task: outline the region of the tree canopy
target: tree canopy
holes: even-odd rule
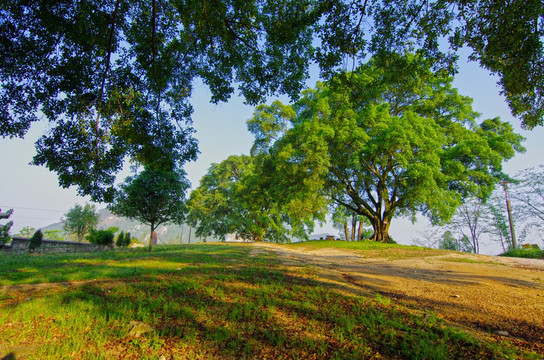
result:
[[[180,162],[194,159],[196,145],[192,139],[189,119],[192,111],[189,101],[194,80],[199,78],[210,87],[213,102],[226,101],[235,91],[234,84],[249,104],[256,104],[270,94],[281,93],[297,98],[307,78],[310,64],[317,63],[324,79],[365,62],[369,55],[386,60],[391,51],[416,51],[433,60],[433,68],[455,73],[458,49],[465,46],[472,50],[470,58],[499,77],[500,88],[513,112],[527,129],[543,124],[543,58],[544,4],[539,0],[517,0],[506,2],[487,0],[386,0],[367,1],[343,0],[300,0],[196,1],[162,0],[37,1],[5,0],[0,6],[0,136],[24,136],[31,124],[43,115],[52,125],[52,130],[38,142],[35,164],[45,165],[59,174],[60,185],[77,185],[80,192],[99,200],[111,200],[115,176],[127,155],[149,165],[172,147],[160,145],[160,139],[169,139],[181,153]]]
[[[222,238],[229,234],[233,234],[244,239],[256,241],[288,241],[290,236],[306,237],[306,229],[313,227],[312,219],[295,219],[291,213],[283,208],[278,207],[278,203],[270,194],[272,189],[266,184],[266,174],[262,172],[262,168],[255,157],[244,155],[239,156],[233,155],[218,164],[212,164],[207,173],[201,180],[199,187],[192,192],[188,204],[190,211],[188,218],[189,223],[196,227],[196,236],[216,236]]]
[[[435,222],[448,220],[465,197],[472,195],[486,199],[502,175],[502,161],[514,156],[515,152],[524,150],[520,143],[523,138],[513,132],[511,126],[497,118],[476,122],[477,113],[472,110],[470,98],[462,96],[451,86],[452,78],[442,71],[433,72],[425,59],[413,54],[400,55],[390,54],[388,63],[372,60],[355,71],[342,74],[328,82],[306,92],[293,108],[295,114],[283,135],[268,148],[275,161],[276,177],[296,182],[293,188],[283,187],[286,194],[277,198],[290,199],[288,193],[294,191],[306,201],[308,211],[316,211],[319,197],[326,197],[369,220],[374,230],[373,240],[389,241],[388,231],[392,217],[400,215],[414,215],[419,211]],[[260,111],[251,121],[262,124],[261,129],[270,128],[267,122],[277,122],[281,117],[263,117]],[[267,109],[278,114],[278,105],[274,104]]]

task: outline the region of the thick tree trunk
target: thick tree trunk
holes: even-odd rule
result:
[[[349,241],[349,231],[348,227],[347,222],[344,222],[344,229],[345,237],[345,241]]]
[[[371,222],[374,232],[370,240],[374,241],[379,242],[387,243],[389,240],[389,233],[388,233],[390,225],[390,220],[388,219],[372,219]]]
[[[352,215],[352,224],[351,237],[351,241],[355,241],[356,227],[357,222],[356,215]]]
[[[363,224],[363,221],[359,221],[358,232],[357,241],[362,241]]]

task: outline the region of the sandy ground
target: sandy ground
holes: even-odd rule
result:
[[[544,260],[508,258],[443,251],[421,251],[392,249],[388,251],[359,251],[332,249],[307,250],[261,243],[255,245],[255,251],[271,251],[279,255],[288,266],[309,266],[318,280],[325,282],[341,291],[359,295],[382,295],[418,311],[435,313],[452,325],[459,327],[476,335],[490,340],[503,339],[544,356]]]

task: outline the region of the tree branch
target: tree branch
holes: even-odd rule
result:
[[[156,9],[156,0],[153,0],[152,3],[152,50],[153,54],[152,61],[152,68],[154,81],[158,89],[159,95],[161,92],[161,88],[158,81],[156,71],[156,58],[157,54],[156,39],[156,18],[157,14]]]
[[[98,157],[98,133],[101,111],[101,109],[105,84],[108,74],[110,70],[110,64],[115,28],[115,24],[120,2],[120,0],[117,0],[113,14],[111,24],[111,28],[109,36],[108,48],[106,56],[106,68],[102,80],[101,87],[99,95],[99,105],[97,111],[97,117],[95,123],[95,128],[96,136],[95,140],[96,154]]]

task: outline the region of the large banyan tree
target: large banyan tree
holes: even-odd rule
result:
[[[472,99],[461,95],[451,86],[452,80],[444,71],[433,72],[427,60],[412,54],[400,55],[392,53],[386,58],[373,59],[355,71],[341,74],[325,84],[318,84],[317,88],[305,92],[297,103],[290,107],[277,102],[269,106],[260,105],[249,124],[256,137],[255,148],[270,155],[268,162],[271,188],[277,189],[276,200],[298,203],[308,212],[323,211],[324,198],[368,219],[374,230],[371,240],[389,242],[389,228],[394,217],[424,214],[436,223],[448,220],[466,197],[472,196],[484,199],[488,197],[499,180],[504,178],[502,163],[524,149],[521,145],[522,137],[514,133],[510,124],[497,118],[477,121],[478,114],[471,108]]]

